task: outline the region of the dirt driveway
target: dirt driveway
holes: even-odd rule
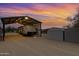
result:
[[[13,34],[15,35],[6,35],[5,40],[6,41],[1,41],[0,44],[0,55],[6,56],[4,55],[8,55],[12,56],[10,55],[15,56],[64,56],[62,55],[66,56],[69,55],[67,56],[72,55],[78,55],[79,57],[79,43],[74,43],[59,41],[55,41],[46,39],[46,37],[42,36],[44,37],[36,37],[38,38],[34,37],[24,37],[18,34]]]

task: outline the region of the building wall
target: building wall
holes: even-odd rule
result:
[[[34,26],[26,25],[23,27],[23,30],[26,32],[36,32],[35,27]]]
[[[63,29],[57,28],[55,29],[54,27],[53,29],[49,29],[47,32],[47,38],[53,40],[61,40],[62,42],[63,38]]]
[[[65,41],[75,42],[79,42],[79,29],[69,29],[65,30]]]
[[[65,29],[67,30],[59,29],[52,29],[48,30],[47,34],[47,38],[53,40],[61,40],[62,42],[62,40],[70,42],[79,42],[79,29],[75,29],[74,28],[70,29]],[[64,32],[63,33],[63,31],[64,31]]]

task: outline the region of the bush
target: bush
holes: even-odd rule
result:
[[[5,32],[16,32],[16,29],[14,28],[9,27],[5,29]]]

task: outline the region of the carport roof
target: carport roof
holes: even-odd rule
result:
[[[23,18],[28,17],[30,19],[26,21],[32,20],[29,22],[34,23],[43,23],[31,17],[27,16],[12,16],[8,17],[0,17],[3,21],[4,20],[5,23],[6,21],[6,19],[10,19],[14,18],[12,19],[16,18],[15,19],[19,18]],[[15,20],[14,19],[14,21],[15,21]]]

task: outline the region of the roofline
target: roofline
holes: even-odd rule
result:
[[[0,17],[1,18],[9,18],[20,17],[30,17],[28,16],[7,16],[5,17]]]
[[[11,16],[9,17],[0,17],[2,19],[6,18],[10,18],[21,17],[28,17],[40,23],[43,23],[31,17],[27,16]]]

